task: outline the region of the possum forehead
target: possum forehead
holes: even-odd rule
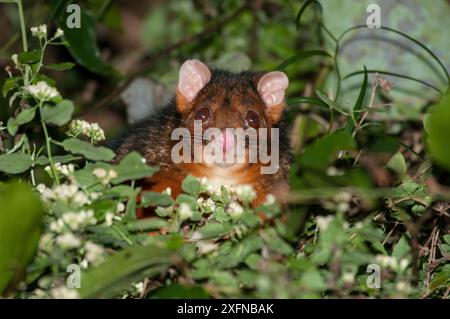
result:
[[[195,100],[194,107],[197,109],[206,106],[210,108],[214,112],[221,112],[230,115],[242,114],[250,109],[262,114],[264,113],[264,104],[257,92],[254,82],[249,78],[242,78],[238,77],[229,79],[214,78],[199,92],[199,94]]]

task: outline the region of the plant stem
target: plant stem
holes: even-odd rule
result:
[[[16,3],[18,7],[18,10],[20,25],[22,37],[22,41],[23,49],[26,53],[28,51],[27,38],[26,32],[24,15],[23,10],[22,0],[15,0]]]
[[[43,119],[42,113],[43,113],[42,109],[43,103],[41,100],[38,105],[40,114],[40,118],[42,127],[44,132],[46,143],[47,153],[50,166],[54,180],[57,185],[59,185],[59,180],[52,157],[51,150],[51,146],[50,144],[51,138],[49,137],[45,122]]]

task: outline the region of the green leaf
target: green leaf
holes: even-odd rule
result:
[[[189,286],[183,285],[176,283],[174,283],[166,287],[162,287],[155,290],[150,296],[151,299],[206,299],[210,298],[209,294],[200,286],[196,285]]]
[[[198,229],[198,231],[201,235],[201,239],[204,239],[219,238],[229,233],[229,232],[231,228],[228,224],[223,223],[214,223],[210,222]]]
[[[112,180],[112,184],[119,184],[125,181],[130,180],[136,180],[141,179],[147,177],[151,177],[159,168],[149,166],[146,164],[144,159],[138,152],[132,152],[127,154],[115,168],[118,176]]]
[[[45,68],[58,71],[64,71],[72,69],[76,64],[71,62],[64,62],[62,63],[46,65]]]
[[[71,138],[63,141],[62,145],[65,150],[74,154],[81,154],[86,158],[90,160],[97,161],[109,161],[113,159],[115,155],[113,151],[105,147],[99,146],[101,147],[96,147],[89,143],[84,141],[79,140],[75,138]]]
[[[18,282],[21,274],[25,271],[26,267],[33,257],[37,247],[41,231],[41,220],[43,215],[43,211],[40,200],[36,194],[26,184],[20,183],[0,185],[0,201],[1,205],[0,222],[0,294],[2,294],[11,283],[11,281]]]
[[[74,105],[72,101],[68,100],[63,100],[55,106],[51,105],[44,105],[42,115],[43,120],[47,123],[53,124],[61,126],[67,123],[71,118],[74,111]]]
[[[11,117],[8,120],[7,124],[7,128],[8,132],[11,136],[15,136],[18,130],[19,126],[15,118]]]
[[[283,71],[285,68],[294,63],[304,59],[316,56],[321,56],[332,57],[328,52],[321,50],[313,50],[309,51],[306,51],[298,53],[284,61],[276,67],[276,70],[281,71]]]
[[[22,153],[14,153],[12,154],[6,154],[0,155],[0,171],[10,174],[18,174],[22,173],[26,171],[31,167],[32,163],[31,157],[29,155]]]
[[[2,94],[4,98],[6,97],[9,92],[13,90],[17,86],[18,82],[21,79],[18,77],[12,77],[14,78],[10,78],[6,79],[3,85],[2,90]]]
[[[360,116],[359,112],[363,105],[367,89],[368,81],[368,75],[366,67],[364,65],[364,77],[357,100],[353,108],[352,115],[353,116],[348,119],[345,129],[348,133],[352,132],[355,126],[355,122],[357,123]]]
[[[355,143],[349,134],[342,130],[324,136],[318,139],[312,144],[306,148],[300,159],[300,166],[304,168],[311,168],[324,169],[328,167],[329,163],[333,160],[336,155],[338,151],[345,150],[353,150],[355,147]]]
[[[23,52],[18,55],[18,61],[21,63],[31,64],[39,61],[41,57],[42,53],[42,51],[38,49],[36,50],[29,51],[27,52]]]
[[[402,236],[395,246],[392,253],[392,256],[398,258],[396,259],[400,259],[404,257],[409,253],[410,249],[410,247],[408,241],[405,236]]]
[[[401,178],[405,176],[407,172],[407,168],[405,160],[401,152],[397,152],[389,161],[386,166],[387,168],[391,169]]]
[[[434,106],[424,120],[424,125],[427,135],[427,147],[431,156],[436,163],[450,171],[450,149],[448,146],[448,138],[450,135],[450,90],[441,100],[438,105]]]
[[[196,196],[198,195],[201,189],[201,185],[199,181],[194,177],[190,175],[189,175],[183,180],[182,185],[182,190],[186,193],[191,195]]]
[[[93,72],[105,76],[111,76],[118,77],[119,73],[111,66],[102,61],[99,50],[96,43],[96,20],[90,13],[85,10],[81,10],[81,22],[82,28],[68,28],[66,21],[69,14],[64,11],[66,10],[61,10],[57,20],[58,25],[64,32],[64,36],[69,45],[68,49],[76,62]]]
[[[147,277],[152,277],[158,275],[166,270],[171,265],[173,252],[167,249],[156,246],[132,246],[123,250],[108,258],[104,263],[97,267],[88,271],[81,276],[81,286],[79,293],[82,298],[107,298],[112,297],[123,289],[129,286],[129,282],[139,281]]]
[[[16,122],[18,125],[22,125],[27,123],[33,120],[35,116],[36,110],[35,106],[30,108],[27,108],[22,111],[18,114],[16,118]]]
[[[134,221],[131,222],[127,224],[127,228],[131,231],[144,231],[156,229],[160,229],[168,226],[168,222],[165,219],[156,217],[150,217],[152,218],[147,218]]]
[[[156,192],[144,191],[143,193],[142,191],[141,203],[143,207],[154,206],[160,206],[165,207],[169,206],[173,204],[173,199],[168,194],[164,194]]]

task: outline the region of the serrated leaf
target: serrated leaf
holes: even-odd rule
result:
[[[116,178],[112,179],[112,184],[119,184],[125,181],[130,180],[136,180],[141,179],[147,177],[151,177],[159,168],[149,166],[145,164],[145,160],[143,158],[138,152],[132,152],[127,154],[115,168],[118,175]]]
[[[105,147],[99,146],[101,147],[96,147],[89,143],[84,141],[79,140],[75,138],[71,138],[63,141],[62,145],[65,150],[74,154],[81,154],[87,159],[95,161],[109,161],[113,159],[115,155],[113,151]]]

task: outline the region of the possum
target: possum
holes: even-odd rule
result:
[[[257,195],[252,204],[253,208],[265,202],[270,193],[280,200],[288,191],[288,174],[291,156],[287,141],[287,130],[282,117],[285,106],[284,97],[289,82],[287,76],[281,71],[263,72],[249,72],[233,73],[209,68],[199,60],[193,59],[184,62],[180,67],[178,82],[174,98],[156,114],[132,127],[112,144],[116,152],[118,161],[131,151],[137,151],[145,158],[148,164],[159,167],[159,171],[152,176],[141,181],[140,185],[145,190],[160,192],[170,187],[174,198],[182,192],[181,183],[188,174],[200,178],[206,178],[211,184],[232,186],[246,184],[252,186]],[[238,134],[233,134],[230,129],[239,132],[252,132],[238,140]],[[259,151],[265,153],[265,158],[253,155]],[[215,129],[210,136],[204,136],[208,129]],[[233,159],[230,161],[220,161],[216,159]],[[183,141],[176,139],[181,136],[185,137]],[[236,160],[238,154],[242,155],[240,160]],[[267,163],[268,159],[275,163]],[[272,170],[267,169],[272,164]],[[240,146],[241,152],[236,151]],[[227,157],[231,153],[235,155]],[[181,130],[182,134],[176,132]]]

